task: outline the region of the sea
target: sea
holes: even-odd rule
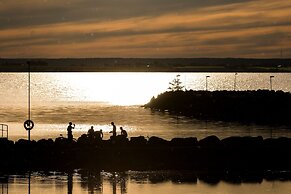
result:
[[[109,123],[114,122],[118,128],[122,127],[128,132],[129,136],[158,136],[168,140],[177,137],[196,137],[200,139],[210,135],[215,135],[221,138],[232,136],[249,136],[278,137],[282,136],[291,137],[291,131],[290,126],[270,126],[258,125],[250,123],[246,124],[231,122],[201,120],[170,114],[166,112],[151,111],[142,107],[153,97],[157,97],[161,93],[168,90],[170,82],[178,75],[184,90],[256,90],[260,89],[269,90],[280,90],[291,93],[291,73],[31,73],[30,78],[30,106],[29,106],[28,83],[28,73],[0,73],[0,123],[8,125],[8,138],[15,141],[21,138],[27,139],[27,132],[22,124],[29,118],[29,107],[30,107],[30,118],[35,124],[31,132],[31,139],[38,140],[44,138],[55,138],[66,135],[66,129],[69,122],[73,122],[75,126],[73,133],[76,139],[82,134],[87,132],[92,125],[95,130],[103,130],[105,138],[109,138],[109,132],[112,127]]]
[[[8,125],[8,133],[0,131],[0,135],[14,141],[21,139],[27,139],[28,134],[23,125],[24,121],[30,118],[35,124],[31,132],[31,139],[36,140],[66,136],[66,129],[70,121],[76,125],[73,134],[76,139],[81,135],[87,132],[92,125],[96,131],[102,129],[104,134],[104,139],[108,139],[112,120],[118,128],[123,127],[128,133],[129,137],[140,136],[150,137],[157,136],[169,140],[175,137],[196,137],[200,139],[213,135],[223,138],[231,136],[261,136],[265,138],[274,137],[291,137],[291,126],[282,126],[260,125],[251,123],[227,122],[195,119],[163,112],[153,111],[142,106],[161,93],[168,90],[170,82],[178,76],[185,90],[235,90],[239,91],[246,90],[280,90],[291,93],[291,73],[101,73],[97,72],[79,73],[61,73],[53,72],[51,73],[12,73],[0,73],[0,130]],[[267,193],[273,194],[278,193],[290,193],[291,182],[285,179],[269,180],[265,179],[255,182],[243,182],[235,183],[222,180],[210,184],[198,178],[193,180],[183,181],[184,178],[189,176],[179,173],[172,178],[165,178],[165,172],[135,172],[131,171],[121,172],[99,172],[89,176],[76,171],[72,173],[58,172],[35,172],[28,174],[0,175],[0,192],[7,193],[66,193],[71,194],[92,193],[162,193],[182,193],[186,194],[191,193],[199,194],[210,193],[224,194]]]
[[[31,173],[5,176],[0,177],[0,192],[4,194],[53,194],[137,194],[209,194],[247,194],[251,193],[262,194],[289,194],[290,190],[291,182],[285,179],[277,180],[263,179],[265,178],[250,179],[222,180],[216,177],[207,177],[199,178],[195,173],[191,172],[163,171],[148,171],[140,172],[136,171],[118,172],[105,172],[100,172],[35,172]]]

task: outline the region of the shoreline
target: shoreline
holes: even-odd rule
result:
[[[257,58],[0,58],[0,72],[27,72],[29,68],[31,72],[291,72],[291,59],[287,58],[255,59]],[[30,68],[27,67],[29,63]]]

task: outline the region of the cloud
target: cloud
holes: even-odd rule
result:
[[[80,0],[65,0],[61,1],[57,0],[2,0],[0,3],[0,29],[11,27],[28,26],[52,24],[67,22],[73,22],[93,20],[98,21],[124,19],[136,17],[153,16],[161,15],[169,13],[182,13],[186,10],[200,9],[201,8],[210,6],[230,4],[242,2],[246,2],[246,0],[238,0],[234,1],[228,0],[207,0],[209,1],[201,0],[138,0]]]
[[[7,57],[142,57],[263,57],[275,57],[278,50],[283,48],[291,58],[290,38],[291,34],[291,2],[287,0],[274,1],[268,0],[236,1],[218,1],[186,0],[182,1],[166,0],[142,0],[138,1],[130,0],[99,1],[83,0],[58,1],[54,0],[37,1],[33,0],[22,1],[17,0],[1,1],[0,12],[0,39],[1,43],[0,50],[0,55]],[[13,19],[12,12],[18,13]]]

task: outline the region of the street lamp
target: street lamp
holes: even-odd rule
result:
[[[237,77],[237,73],[235,73],[234,76],[234,92],[236,89],[236,83]]]
[[[272,80],[274,77],[275,76],[270,76],[270,90],[274,89],[272,87]]]
[[[208,78],[211,76],[206,76],[206,84],[205,88],[206,86],[206,92],[208,89]]]

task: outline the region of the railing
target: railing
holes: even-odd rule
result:
[[[2,190],[2,194],[8,194],[8,183],[1,183]]]
[[[1,134],[0,138],[4,138],[8,139],[8,125],[6,124],[0,124],[0,136]]]
[[[9,177],[7,176],[1,176],[0,179],[0,186],[1,184],[0,188],[2,192],[0,193],[4,194],[8,194],[8,185]]]

